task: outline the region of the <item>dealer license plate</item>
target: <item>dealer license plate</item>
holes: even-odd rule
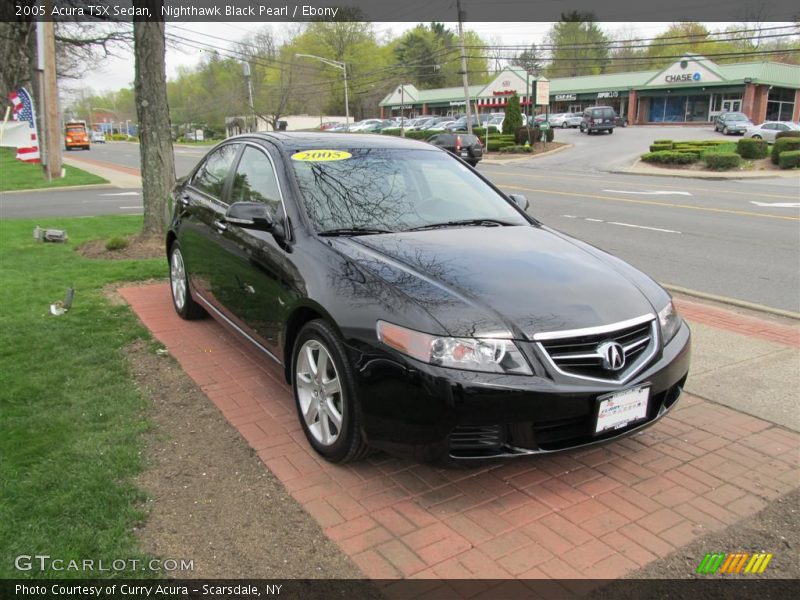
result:
[[[620,429],[628,425],[646,418],[647,414],[649,395],[649,386],[643,386],[602,396],[597,399],[599,403],[596,423],[595,434],[599,434],[611,430]]]
[[[461,156],[464,157],[468,157],[469,155],[468,151],[466,150],[462,150],[461,152]]]

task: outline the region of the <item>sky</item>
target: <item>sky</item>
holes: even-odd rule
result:
[[[240,22],[232,23],[220,22],[206,23],[167,23],[167,31],[186,37],[201,39],[206,36],[206,42],[223,47],[230,47],[248,33],[269,24],[277,32],[284,24],[248,23]],[[117,90],[132,85],[134,74],[134,63],[131,51],[122,51],[118,57],[107,59],[99,67],[88,72],[82,80],[70,83],[69,88],[97,92]],[[504,23],[484,23],[472,22],[466,24],[466,28],[476,31],[487,43],[518,44],[543,43],[552,23],[531,23],[514,22]],[[669,27],[669,23],[658,22],[654,23],[599,23],[602,29],[612,35],[622,31],[633,34],[638,37],[651,38],[663,32]],[[203,58],[204,52],[198,50],[169,47],[166,56],[167,79],[174,79],[180,66],[194,66]],[[378,36],[395,37],[418,23],[394,23],[373,23]],[[736,23],[705,23],[709,30],[722,29]],[[456,23],[445,23],[449,27],[456,30]],[[227,44],[219,38],[230,40]]]

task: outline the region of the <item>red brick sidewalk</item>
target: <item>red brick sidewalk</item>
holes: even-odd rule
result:
[[[379,454],[360,464],[336,467],[317,457],[307,444],[295,413],[293,399],[280,371],[210,319],[188,323],[175,316],[166,283],[119,290],[135,312],[256,451],[266,465],[369,578],[617,578],[709,532],[719,530],[765,506],[767,502],[800,485],[800,434],[686,394],[671,415],[637,436],[596,449],[514,461],[492,467],[470,470],[444,470]]]

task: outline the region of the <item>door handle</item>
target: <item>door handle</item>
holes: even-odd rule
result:
[[[219,232],[223,232],[227,230],[227,224],[222,220],[215,220],[214,222],[214,226],[216,227]]]

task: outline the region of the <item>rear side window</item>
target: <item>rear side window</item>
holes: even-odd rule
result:
[[[216,198],[221,199],[223,194],[225,184],[227,177],[240,146],[239,144],[228,144],[216,150],[211,153],[201,167],[196,172],[192,180],[192,186]]]
[[[250,202],[261,202],[267,204],[275,211],[280,203],[280,193],[276,177],[271,163],[264,153],[254,148],[246,146],[235,172],[231,196],[231,203],[243,201]]]
[[[471,146],[475,144],[477,139],[476,136],[472,135],[461,135],[461,141],[463,146]]]

